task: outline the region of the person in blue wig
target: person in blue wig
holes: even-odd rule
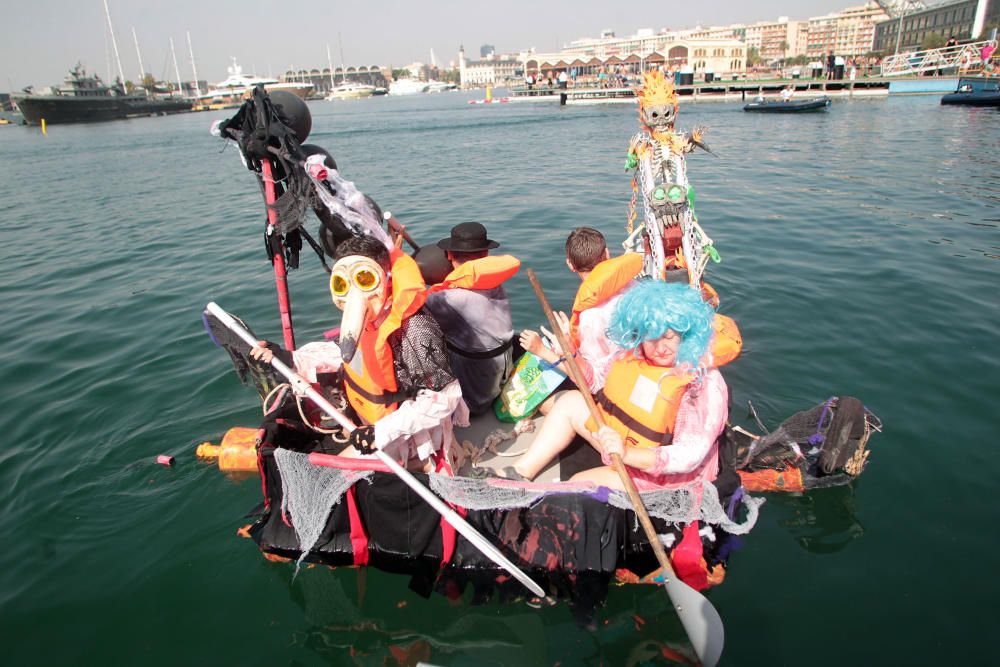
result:
[[[742,344],[734,321],[715,312],[698,291],[686,285],[649,280],[631,287],[617,304],[607,332],[609,338],[624,350],[611,367],[605,385],[593,396],[606,426],[598,430],[579,391],[568,392],[557,401],[534,440],[516,464],[500,472],[506,478],[532,480],[579,434],[602,454],[603,466],[578,473],[572,479],[619,489],[623,486],[611,465],[610,455],[617,452],[631,471],[639,489],[676,488],[702,480],[711,482],[718,474],[717,440],[728,418],[728,388],[716,367],[737,357]]]

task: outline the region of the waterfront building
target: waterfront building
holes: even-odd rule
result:
[[[885,10],[876,2],[867,2],[866,4],[852,7],[825,16],[808,18],[806,56],[820,58],[830,53],[840,56],[861,56],[873,51],[875,25],[889,17]]]
[[[475,87],[482,87],[487,85],[500,86],[506,86],[521,82],[523,75],[523,62],[513,55],[505,55],[499,56],[492,54],[478,61],[468,61],[463,47],[460,47],[459,56],[460,84],[462,88]]]
[[[290,69],[283,73],[280,78],[281,82],[296,83],[313,83],[315,93],[324,95],[330,92],[334,86],[346,83],[353,83],[364,84],[384,88],[388,87],[387,80],[391,78],[391,72],[387,75],[386,71],[378,64],[368,66],[338,66],[331,71],[329,67],[308,69]]]
[[[639,30],[633,35],[619,39],[612,31],[603,31],[600,37],[575,40],[561,51],[552,53],[526,53],[521,56],[526,73],[576,71],[578,76],[595,76],[601,71],[615,71],[635,74],[654,65],[669,68],[691,68],[694,72],[721,75],[739,74],[745,71],[746,45],[743,40],[733,36],[732,31],[723,29],[718,31],[698,29],[685,31],[652,30],[647,28]]]
[[[874,50],[884,53],[895,53],[899,51],[919,51],[925,38],[934,33],[946,39],[952,36],[961,41],[987,38],[989,29],[1000,24],[1000,0],[956,0],[895,16],[879,23],[875,26]]]

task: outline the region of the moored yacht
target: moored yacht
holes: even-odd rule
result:
[[[258,85],[263,85],[268,92],[273,92],[281,90],[291,92],[304,100],[314,88],[314,84],[303,82],[281,82],[277,79],[244,75],[242,68],[233,57],[233,64],[227,68],[229,75],[226,79],[216,84],[206,93],[196,98],[198,105],[202,108],[223,108],[239,106],[248,92]]]
[[[352,99],[370,97],[375,94],[376,88],[370,85],[351,82],[345,82],[334,87],[326,97],[325,100]]]
[[[429,84],[423,81],[408,79],[399,79],[401,80],[392,81],[389,86],[389,94],[394,96],[403,95],[412,95],[427,92]]]

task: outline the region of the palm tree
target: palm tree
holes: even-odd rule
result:
[[[788,41],[782,40],[779,45],[782,55],[782,66],[784,66],[786,57],[786,53],[789,47]]]

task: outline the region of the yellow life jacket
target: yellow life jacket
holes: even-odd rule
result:
[[[388,343],[388,337],[401,326],[402,322],[421,308],[426,300],[425,287],[418,266],[412,258],[398,250],[394,250],[391,255],[391,289],[392,297],[388,312],[380,324],[368,323],[360,335],[357,351],[351,361],[343,366],[347,399],[360,417],[368,424],[373,424],[384,416],[394,411],[400,401],[409,397],[398,394],[391,347]]]
[[[616,361],[611,367],[605,385],[594,397],[605,423],[619,433],[626,445],[651,448],[670,444],[678,409],[685,391],[692,380],[692,374],[678,373],[672,369],[654,365],[639,359],[631,353]],[[586,426],[596,432],[596,426],[591,419]]]
[[[428,294],[456,288],[483,290],[491,289],[499,286],[518,272],[521,263],[518,259],[510,255],[500,255],[496,256],[488,256],[468,261],[452,271],[442,282],[432,286],[427,289]]]
[[[615,296],[639,274],[643,267],[644,256],[640,253],[626,253],[626,254],[600,262],[590,273],[578,289],[573,305],[570,326],[571,337],[574,347],[579,347],[579,332],[580,314],[585,310],[602,305]]]

